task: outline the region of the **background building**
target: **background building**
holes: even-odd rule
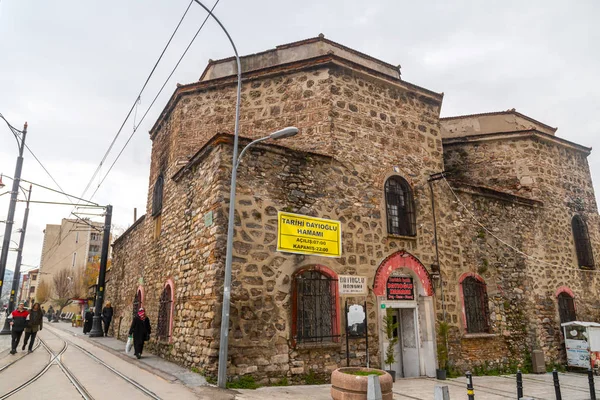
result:
[[[41,257],[40,270],[41,281],[45,282],[50,287],[50,300],[56,296],[53,278],[60,270],[67,270],[73,286],[73,292],[71,297],[81,298],[87,296],[87,288],[80,284],[87,264],[100,258],[103,224],[82,219],[63,219],[60,225],[47,225],[44,231],[44,239]],[[77,312],[82,307],[74,305],[64,311],[66,312]],[[46,307],[53,302],[48,299]]]

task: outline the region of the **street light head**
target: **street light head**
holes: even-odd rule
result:
[[[0,174],[0,189],[4,188],[5,186],[5,185],[2,181],[2,174]]]
[[[269,137],[274,140],[291,137],[294,136],[299,133],[299,129],[295,127],[287,127],[285,128],[277,131],[270,134]]]

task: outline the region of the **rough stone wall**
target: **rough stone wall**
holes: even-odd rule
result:
[[[505,339],[511,350],[518,349],[524,357],[537,345],[545,351],[547,362],[565,362],[556,291],[564,285],[574,291],[578,319],[596,321],[600,320],[600,305],[595,294],[600,286],[600,280],[596,271],[585,271],[578,267],[571,225],[572,216],[579,213],[586,221],[596,260],[599,248],[598,215],[586,154],[563,145],[532,138],[522,138],[493,141],[482,144],[454,144],[446,148],[446,168],[460,187],[460,181],[530,198],[539,204],[533,208],[523,205],[526,199],[509,201],[504,209],[494,212],[490,202],[482,207],[482,199],[463,194],[459,195],[481,223],[492,230],[498,237],[531,257],[523,256],[492,238],[487,251],[478,256],[464,256],[471,264],[471,271],[480,268],[484,259],[491,260],[490,253],[493,249],[500,253],[497,264],[490,262],[490,269],[503,277],[501,298],[494,303],[490,295],[490,308],[508,311],[501,318],[512,319],[518,327],[517,331],[497,325],[493,332],[502,335],[511,332]],[[472,254],[476,248],[479,235],[487,237],[491,236],[472,221],[461,205],[457,205],[442,226],[450,237],[466,233],[477,238],[469,245],[468,237],[456,241],[464,247],[470,247]],[[451,233],[452,221],[459,229]],[[452,194],[446,189],[449,201],[453,201]],[[458,284],[450,277],[449,284]],[[504,265],[504,271],[495,265]],[[503,308],[501,302],[507,302]]]

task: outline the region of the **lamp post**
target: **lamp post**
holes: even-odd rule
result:
[[[294,127],[287,127],[262,138],[254,140],[245,147],[241,152],[238,158],[233,159],[234,166],[232,170],[230,196],[228,226],[226,252],[226,260],[224,280],[223,299],[219,351],[218,378],[218,386],[222,388],[226,388],[227,353],[228,355],[228,340],[229,322],[232,269],[232,253],[234,229],[235,209],[236,182],[237,176],[237,170],[243,156],[247,149],[260,142],[271,139],[275,140],[293,136],[298,133],[298,129]]]
[[[14,222],[14,215],[16,206],[23,161],[23,154],[25,146],[25,142],[27,131],[27,123],[24,124],[23,131],[19,131],[14,128],[5,120],[7,123],[17,142],[19,149],[19,154],[16,165],[11,194],[7,218],[5,222],[5,231],[3,241],[3,246],[0,252],[0,293],[2,293],[3,284],[7,261],[11,235]],[[22,136],[19,138],[18,132]]]

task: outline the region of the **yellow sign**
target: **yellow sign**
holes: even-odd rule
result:
[[[329,257],[341,257],[341,225],[340,221],[317,218],[302,215],[283,212],[278,212],[278,235],[277,250],[284,252],[318,255]]]

